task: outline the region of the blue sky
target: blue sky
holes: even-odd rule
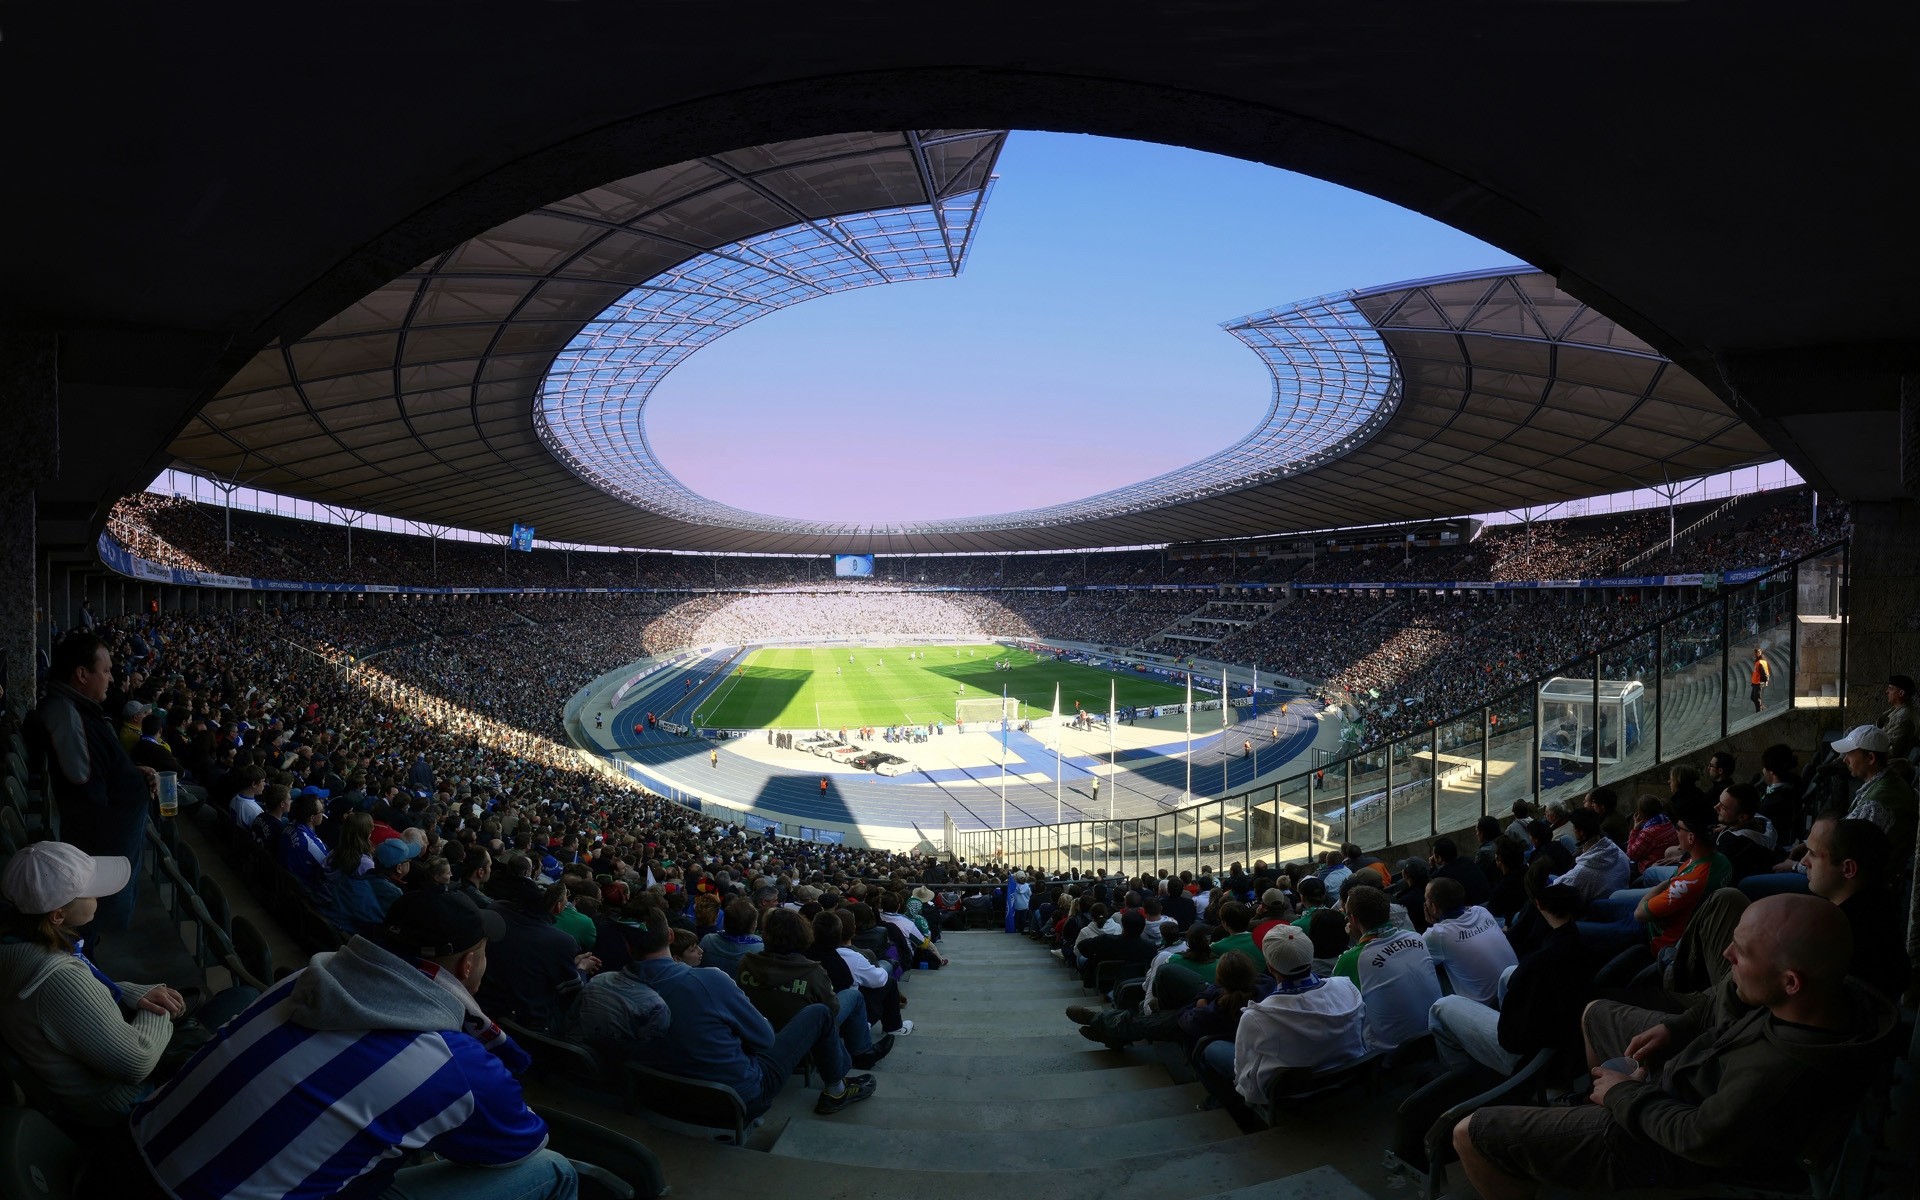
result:
[[[1073,135],[1015,132],[998,163],[999,179],[961,277],[869,288],[801,304],[750,324],[688,359],[655,390],[646,415],[649,436],[662,463],[698,492],[743,508],[787,516],[850,521],[908,520],[983,514],[1066,500],[1144,479],[1220,449],[1252,428],[1270,400],[1271,379],[1255,357],[1217,326],[1232,318],[1325,293],[1514,262],[1513,256],[1430,219],[1332,184],[1242,161],[1170,147]]]

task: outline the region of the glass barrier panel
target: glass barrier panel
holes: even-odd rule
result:
[[[1349,777],[1349,802],[1342,816],[1343,834],[1331,841],[1335,847],[1345,841],[1352,841],[1371,851],[1390,844],[1390,828],[1385,798],[1392,771],[1391,746],[1382,744],[1350,760]]]
[[[1664,660],[1661,665],[1661,754],[1667,762],[1714,744],[1720,739],[1725,675],[1720,653],[1721,623],[1724,599],[1663,622]]]
[[[1177,817],[1171,813],[1154,818],[1154,870],[1165,869],[1176,876],[1181,869],[1177,853],[1178,844]]]
[[[1654,766],[1658,760],[1655,733],[1659,722],[1661,677],[1657,671],[1658,637],[1651,629],[1641,635],[1607,647],[1599,652],[1603,693],[1598,733],[1601,784],[1619,784]]]
[[[1394,761],[1391,845],[1430,838],[1433,834],[1435,764],[1433,730],[1411,735],[1394,743]]]
[[[1309,778],[1310,784],[1307,796],[1303,797],[1306,815],[1300,835],[1301,849],[1297,855],[1288,855],[1289,860],[1303,859],[1346,840],[1350,769],[1355,765],[1352,760],[1340,760],[1316,769]],[[1294,795],[1283,782],[1281,789],[1283,797]]]
[[[1234,847],[1230,843],[1238,838],[1240,827],[1238,801],[1234,802],[1231,809],[1232,818],[1229,822],[1229,809],[1225,800],[1216,800],[1201,806],[1199,829],[1199,853],[1203,863],[1219,866],[1231,856],[1237,857]]]
[[[1318,798],[1340,793],[1326,791],[1323,784],[1320,792],[1313,791],[1317,783],[1327,777],[1317,771],[1309,774],[1296,775],[1274,786],[1272,804],[1273,826],[1271,838],[1261,837],[1253,857],[1265,859],[1270,865],[1297,862],[1308,856],[1307,844],[1310,822],[1314,819],[1312,807]],[[1335,767],[1327,776],[1338,773]],[[1318,842],[1324,845],[1324,838],[1318,838]]]
[[[1435,753],[1434,766],[1438,779],[1438,803],[1434,824],[1437,834],[1471,828],[1483,812],[1484,790],[1482,720],[1477,714],[1439,725],[1435,731]]]
[[[1842,622],[1843,587],[1847,562],[1845,552],[1839,548],[1798,565],[1795,589],[1796,607],[1792,629],[1795,671],[1791,685],[1797,705],[1832,707],[1841,704]]]
[[[1488,737],[1487,748],[1487,811],[1504,819],[1510,815],[1515,802],[1532,803],[1535,784],[1535,745],[1533,736],[1536,702],[1534,690],[1530,687],[1494,698],[1487,708]]]

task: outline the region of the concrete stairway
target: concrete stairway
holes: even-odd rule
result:
[[[794,1079],[743,1149],[721,1143],[702,1131],[623,1114],[608,1104],[541,1084],[529,1085],[529,1099],[574,1110],[639,1138],[655,1151],[680,1195],[754,1194],[838,1198],[912,1196],[922,1200],[971,1200],[1012,1191],[1062,1200],[1148,1195],[1174,1200],[1358,1200],[1387,1191],[1380,1161],[1397,1095],[1337,1101],[1293,1127],[1244,1136],[1225,1113],[1198,1109],[1205,1094],[1171,1047],[1141,1046],[1111,1052],[1081,1037],[1062,1011],[1092,996],[1035,942],[996,931],[950,933],[943,944],[953,963],[939,972],[917,972],[910,981],[908,1014],[916,1026],[873,1071],[879,1086],[873,1099],[831,1117],[813,1115],[814,1092]]]

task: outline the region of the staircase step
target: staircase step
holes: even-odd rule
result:
[[[1158,1157],[1168,1146],[1194,1146],[1243,1136],[1231,1118],[1222,1111],[1200,1112],[1190,1109],[1182,1114],[1134,1121],[1110,1121],[1085,1127],[1051,1129],[1044,1138],[992,1138],[991,1150],[981,1143],[988,1140],[953,1129],[907,1129],[896,1126],[842,1122],[836,1117],[800,1116],[791,1121],[773,1148],[774,1155],[827,1162],[866,1163],[877,1161],[911,1163],[919,1170],[961,1172],[1056,1169],[1105,1164],[1132,1156]],[[984,1126],[973,1133],[991,1133],[1019,1126],[1010,1124]],[[1109,1116],[1129,1110],[1111,1103]],[[860,1107],[874,1106],[881,1098],[878,1094]]]
[[[997,1074],[971,1076],[942,1072],[897,1070],[894,1054],[872,1070],[887,1100],[933,1101],[943,1108],[948,1102],[968,1102],[991,1095],[1005,1086],[1006,1076]],[[1110,1097],[1118,1093],[1147,1095],[1174,1087],[1164,1066],[1142,1058],[1108,1068],[1097,1080],[1101,1094]],[[1071,1072],[1049,1075],[1021,1077],[1018,1095],[1037,1102],[1086,1098],[1089,1093],[1089,1080],[1083,1073]],[[863,1104],[847,1113],[864,1112],[872,1105]],[[878,1111],[891,1111],[895,1105],[882,1105]]]
[[[956,1053],[928,1046],[917,1033],[896,1046],[884,1064],[900,1072],[912,1071],[948,1076],[1018,1077],[1022,1078],[1055,1073],[1079,1073],[1105,1071],[1115,1067],[1132,1065],[1137,1061],[1123,1052],[1105,1050],[1076,1037],[1078,1049],[1048,1054],[1024,1054]]]
[[[1213,1193],[1193,1200],[1370,1200],[1367,1193],[1356,1186],[1341,1172],[1330,1166],[1321,1166],[1284,1178]]]
[[[874,1099],[822,1120],[840,1126],[874,1126],[898,1130],[938,1131],[944,1134],[965,1131],[1034,1131],[1111,1130],[1118,1115],[1139,1122],[1196,1114],[1206,1095],[1200,1084],[1168,1085],[1162,1071],[1155,1087],[1126,1092],[1120,1103],[1104,1075],[1097,1095],[1082,1085],[1072,1097],[1039,1097],[1030,1094],[1023,1079],[1014,1096],[995,1100],[996,1081],[986,1080],[977,1088],[955,1087],[951,1081],[904,1074],[886,1075],[885,1064],[875,1069],[878,1090]],[[932,1082],[939,1095],[916,1097],[937,1102],[906,1104],[902,1085]]]

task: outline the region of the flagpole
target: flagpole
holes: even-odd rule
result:
[[[1220,697],[1222,719],[1222,743],[1223,751],[1222,798],[1224,799],[1229,789],[1228,774],[1228,765],[1230,761],[1230,749],[1226,741],[1229,725],[1228,721],[1229,699],[1229,682],[1227,665],[1222,663],[1222,683]]]
[[[1110,823],[1113,819],[1115,756],[1115,727],[1117,720],[1117,683],[1110,679],[1109,738],[1109,802],[1107,818]]]
[[[1186,779],[1183,804],[1191,804],[1192,772],[1192,675],[1190,666],[1186,673],[1185,733]]]
[[[1007,718],[1005,713],[1006,701],[1006,685],[1003,683],[1003,702],[1001,722],[1002,742],[1002,752],[1000,764],[1000,826],[1003,836],[1007,829],[1006,802],[1007,730]],[[1004,852],[1004,835],[1003,837],[1003,854]]]
[[[1056,748],[1056,827],[1062,823],[1063,816],[1062,797],[1062,759],[1061,752],[1063,733],[1060,723],[1061,713],[1061,704],[1060,685],[1057,680],[1055,702],[1053,710],[1053,719]]]

